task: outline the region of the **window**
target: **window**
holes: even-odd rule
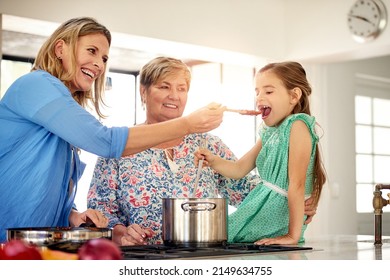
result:
[[[390,184],[390,174],[389,170],[390,162],[390,147],[389,143],[390,135],[390,100],[386,99],[357,95],[355,98],[355,127],[356,173],[356,200],[357,213],[372,213],[372,205],[370,200],[366,198],[372,196],[376,184]],[[390,208],[383,207],[383,212],[390,212]],[[387,190],[382,190],[382,193],[387,193]]]
[[[32,65],[32,63],[23,61],[18,61],[6,59],[2,59],[1,62],[1,73],[0,94],[0,99],[5,93],[5,92],[8,88],[16,79],[24,74],[28,73],[31,69]]]
[[[108,72],[106,76],[110,82],[110,86],[106,89],[104,99],[107,106],[101,111],[107,118],[101,120],[103,124],[109,127],[114,126],[132,126],[144,119],[142,115],[143,111],[141,108],[139,95],[137,90],[136,73],[124,73]],[[75,203],[79,211],[86,211],[87,198],[90,182],[92,178],[97,156],[86,151],[81,151],[80,158],[86,165],[84,172],[78,184],[78,188]],[[96,113],[92,110],[89,111],[96,116]]]
[[[185,113],[193,111],[212,102],[220,103],[230,108],[237,109],[254,109],[255,105],[255,93],[253,83],[254,73],[254,69],[250,67],[215,63],[205,63],[191,67],[192,79],[191,86]],[[225,112],[222,125],[210,133],[219,136],[222,140],[235,154],[239,159],[255,144],[258,124],[257,121],[262,119],[251,116],[243,116],[238,114]]]

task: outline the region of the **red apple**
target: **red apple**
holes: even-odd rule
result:
[[[39,251],[34,245],[30,245],[23,241],[14,239],[4,244],[4,246],[0,251],[0,259],[7,260],[42,260],[42,257]]]
[[[78,251],[78,255],[80,260],[119,260],[123,259],[121,251],[118,246],[112,241],[108,239],[104,238],[99,238],[90,240],[89,240],[80,247]]]

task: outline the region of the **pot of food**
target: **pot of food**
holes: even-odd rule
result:
[[[165,245],[177,245],[189,247],[208,247],[219,246],[227,241],[227,200],[223,198],[163,198],[163,208],[162,206],[163,218],[162,237]]]
[[[77,249],[88,240],[99,238],[103,238],[112,239],[112,229],[108,228],[86,227],[32,227],[30,228],[11,228],[7,229],[7,240],[17,239],[22,240],[35,245],[66,251],[73,251]]]

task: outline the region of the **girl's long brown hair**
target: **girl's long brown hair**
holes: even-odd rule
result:
[[[280,79],[288,90],[291,90],[298,87],[303,92],[298,104],[294,108],[292,114],[303,113],[311,115],[310,108],[309,97],[312,92],[312,90],[306,76],[306,72],[302,66],[302,65],[297,62],[291,61],[286,61],[288,62],[272,63],[268,64],[259,70],[259,74],[267,71],[271,71]],[[326,181],[326,175],[322,160],[320,149],[317,143],[316,148],[315,161],[314,165],[313,188],[312,196],[314,205],[317,206],[321,194],[322,188]]]
[[[33,71],[40,69],[46,71],[59,79],[69,88],[72,80],[73,80],[76,73],[76,48],[79,37],[94,34],[103,34],[107,39],[110,47],[111,43],[111,33],[106,27],[99,23],[95,19],[88,17],[80,17],[71,19],[60,25],[41,47],[35,60],[32,70]],[[94,84],[94,87],[87,91],[78,91],[73,93],[73,97],[81,106],[86,107],[90,101],[93,105],[98,116],[102,118],[104,117],[100,109],[100,105],[104,104],[103,100],[103,96],[105,84],[105,72],[99,77],[97,78]],[[69,72],[65,72],[61,62],[56,56],[55,51],[55,45],[58,40],[62,40],[74,50],[71,54],[71,64]]]

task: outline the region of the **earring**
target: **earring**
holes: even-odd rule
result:
[[[59,56],[59,57],[56,58],[59,60],[63,59]]]

